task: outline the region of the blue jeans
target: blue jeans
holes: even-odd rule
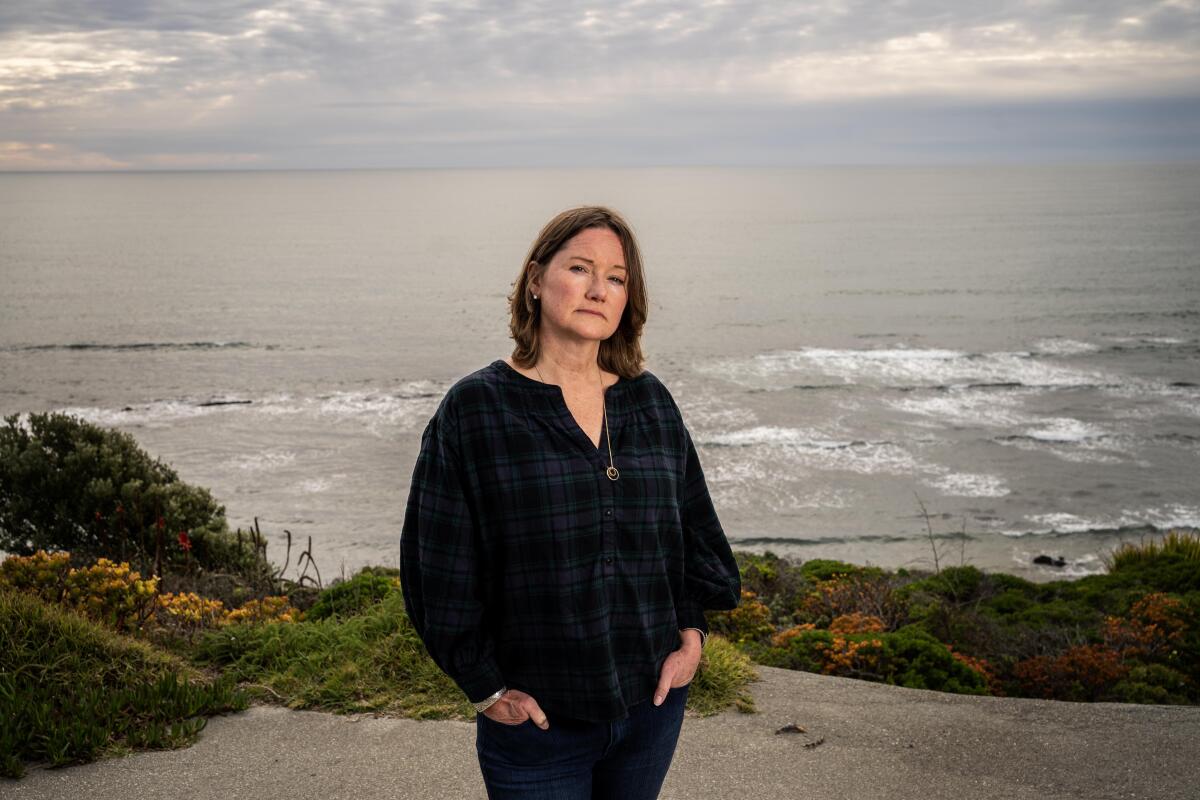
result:
[[[672,761],[682,723],[688,685],[671,689],[661,706],[654,706],[650,698],[629,708],[628,718],[614,722],[591,722],[548,715],[549,730],[541,730],[530,718],[517,725],[502,724],[479,712],[476,717],[476,748],[489,800],[527,799],[532,800],[652,800],[656,798]]]

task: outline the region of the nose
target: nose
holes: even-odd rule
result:
[[[607,286],[603,278],[593,274],[593,280],[590,282],[587,295],[591,299],[597,299],[602,300],[606,296],[607,290]]]

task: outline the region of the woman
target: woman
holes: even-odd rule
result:
[[[509,301],[514,352],[455,383],[424,430],[401,534],[402,586],[409,616],[435,663],[456,682],[476,708],[476,749],[489,797],[620,798],[656,798],[674,753],[688,690],[707,635],[704,609],[733,609],[741,595],[738,569],[710,499],[695,449],[673,398],[656,376],[642,369],[640,338],[648,304],[641,255],[630,226],[610,208],[582,207],[561,212],[544,227],[531,247]]]

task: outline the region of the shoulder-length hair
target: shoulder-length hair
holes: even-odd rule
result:
[[[529,284],[532,278],[543,273],[557,252],[574,236],[585,229],[606,228],[616,234],[622,246],[626,269],[626,305],[618,327],[612,336],[600,343],[598,358],[600,368],[627,378],[635,377],[643,371],[643,357],[639,340],[647,317],[648,303],[641,252],[632,229],[622,216],[612,209],[601,206],[583,206],[563,211],[550,220],[542,229],[531,246],[508,300],[510,307],[510,336],[516,343],[512,355],[513,362],[522,367],[532,367],[540,356],[540,303],[533,300]]]

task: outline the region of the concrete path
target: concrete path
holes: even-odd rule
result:
[[[1138,798],[1193,800],[1200,797],[1200,707],[1163,707],[967,697],[758,666],[762,679],[750,687],[760,713],[727,712],[707,718],[686,716],[677,752],[660,797],[667,799],[732,800],[794,798],[809,800],[977,800],[1030,800]],[[0,781],[0,798],[7,800],[127,800],[291,800],[313,798],[456,800],[486,797],[474,749],[475,723],[342,716],[261,706],[236,715],[212,718],[196,744],[183,750],[151,752],[60,770],[31,769],[22,781]],[[806,733],[775,734],[789,722],[805,728]]]

